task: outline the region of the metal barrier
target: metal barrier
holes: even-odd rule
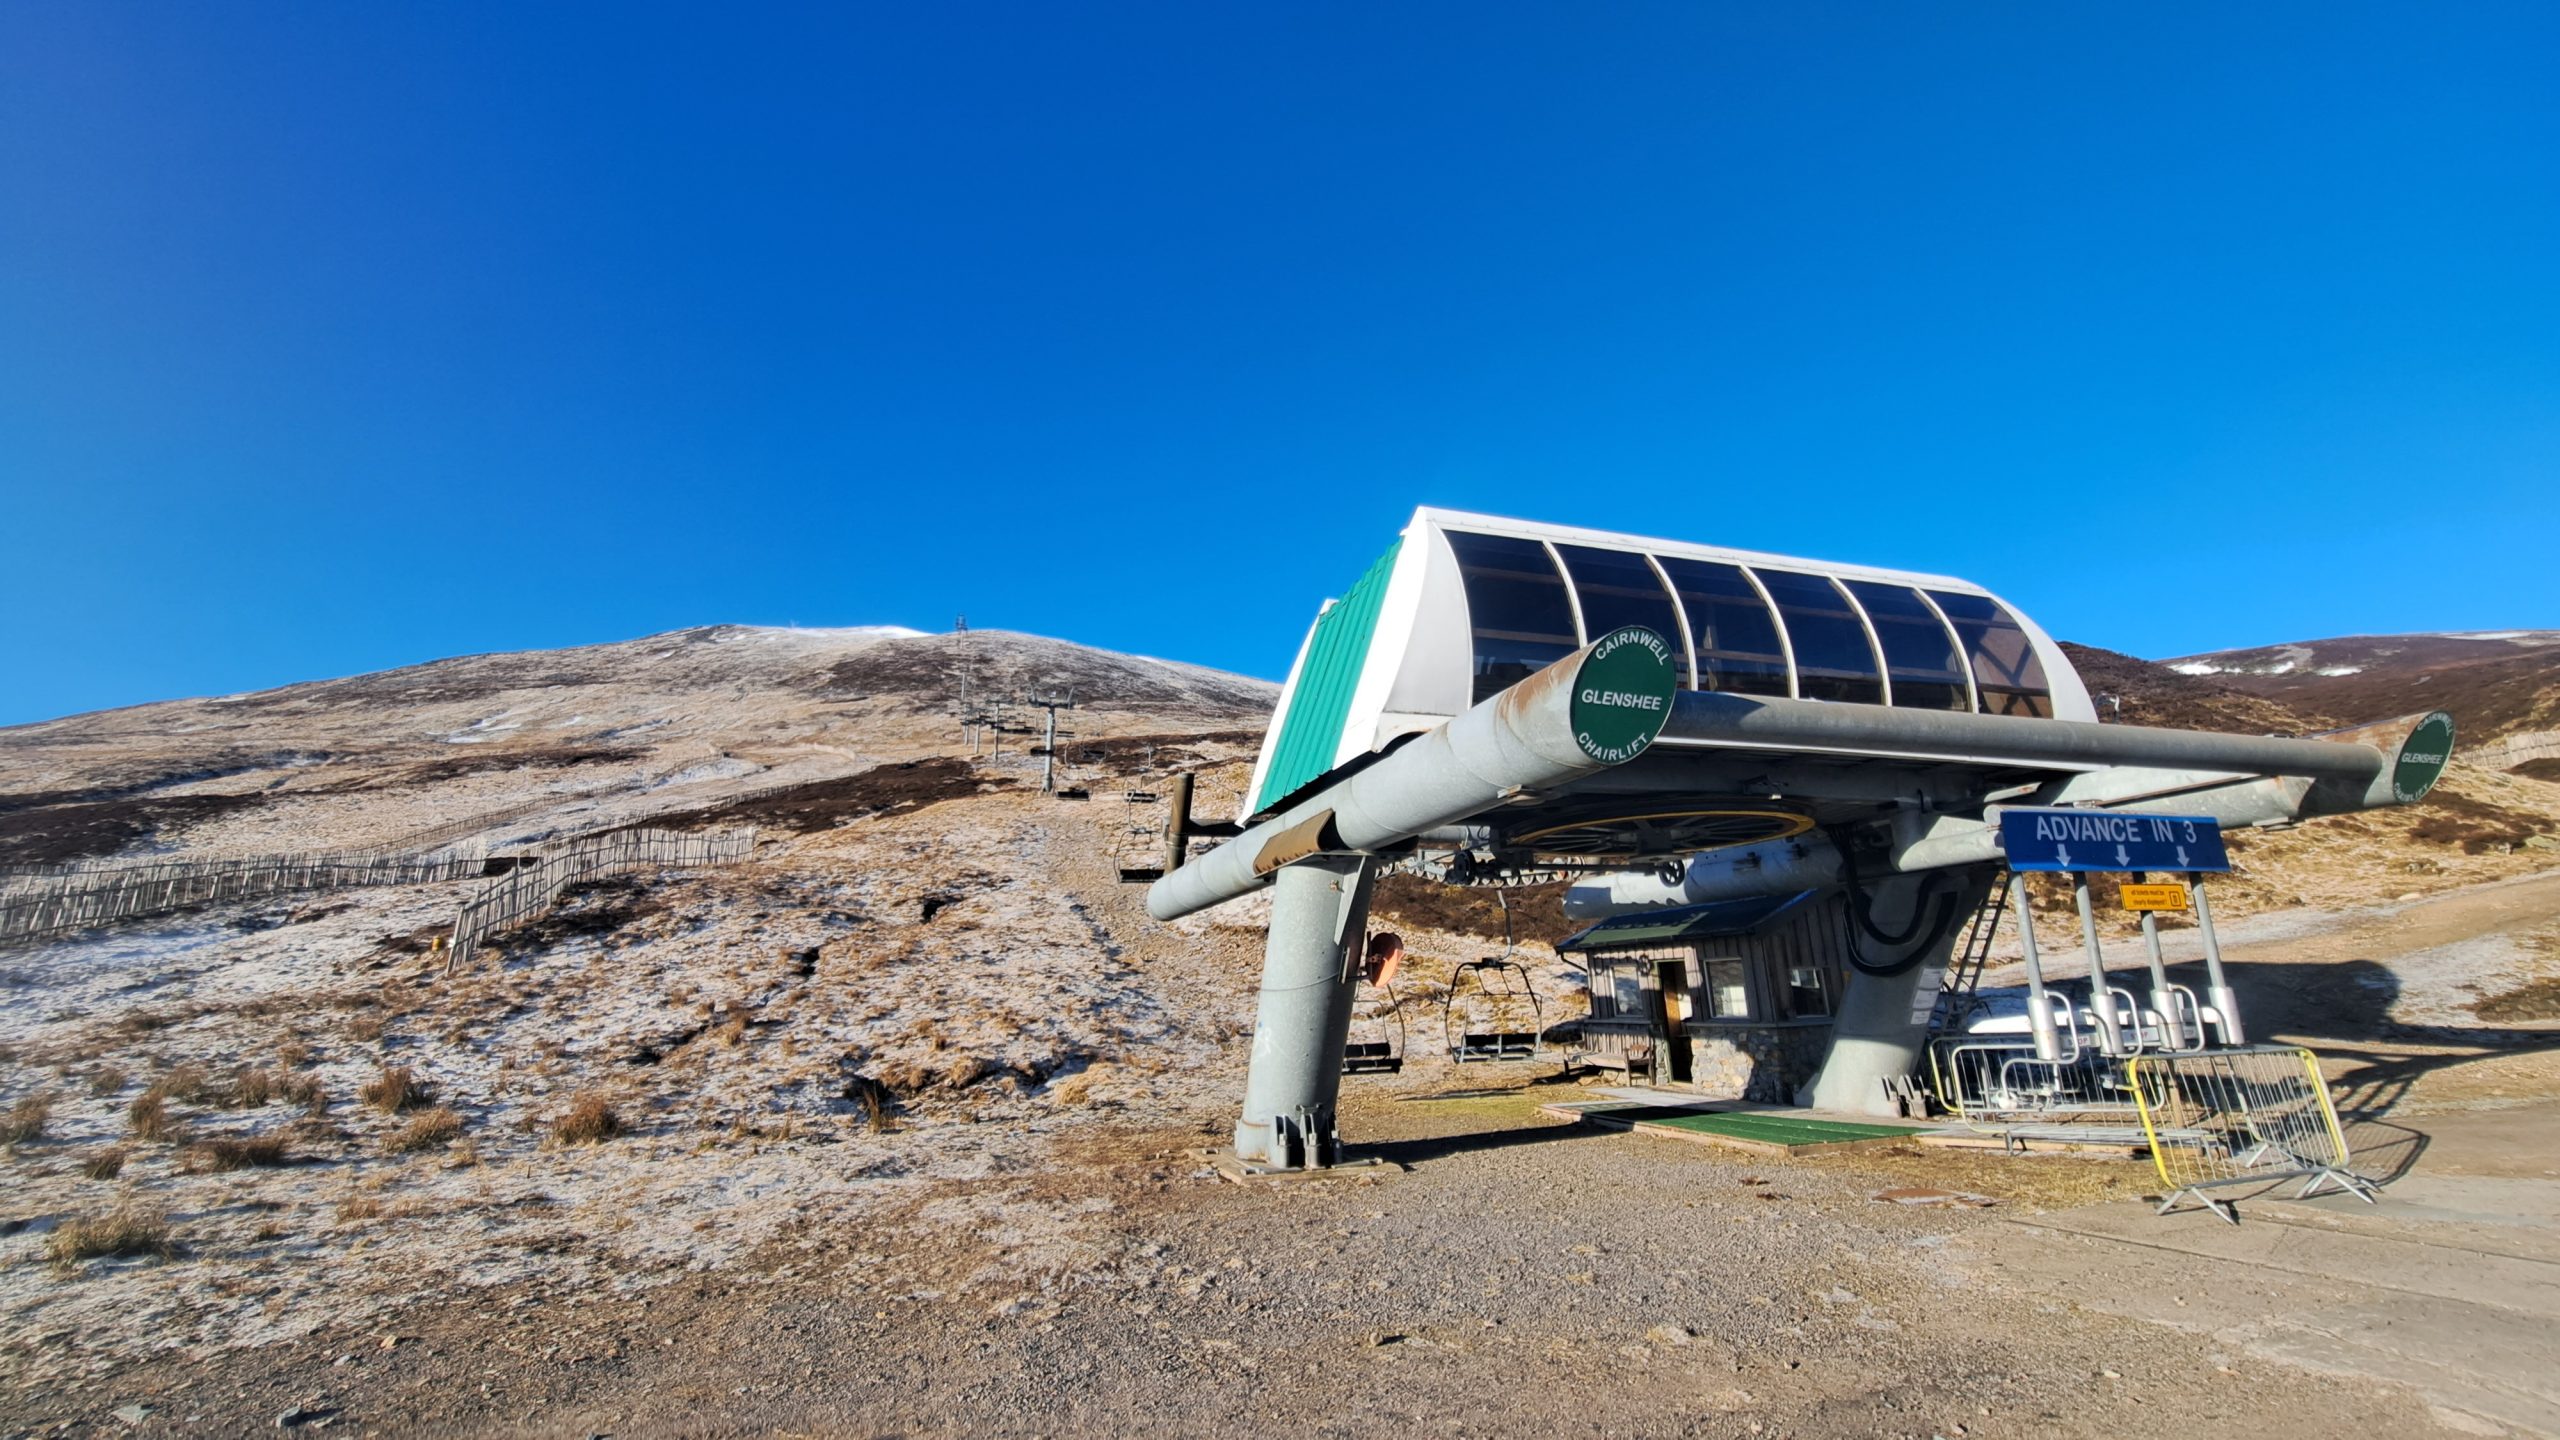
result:
[[[2351,1171],[2348,1145],[2315,1057],[2306,1048],[2252,1046],[2192,1053],[2134,1056],[2125,1065],[2158,1174],[2169,1190],[2158,1209],[2164,1215],[2191,1196],[2234,1225],[2238,1216],[2230,1203],[2206,1193],[2209,1189],[2241,1184],[2267,1184],[2308,1177],[2295,1199],[2306,1198],[2333,1184],[2373,1204],[2373,1185]]]
[[[493,934],[549,907],[568,886],[582,881],[647,868],[696,866],[744,860],[752,853],[755,832],[751,829],[703,834],[633,828],[587,836],[544,852],[538,864],[520,868],[498,879],[463,904],[456,918],[446,970],[449,974]]]
[[[429,854],[384,856],[365,852],[314,852],[65,866],[52,871],[12,874],[0,899],[0,942],[35,940],[195,906],[315,890],[446,881],[478,877],[486,868],[486,857],[476,849]]]

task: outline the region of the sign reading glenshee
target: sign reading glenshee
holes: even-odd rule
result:
[[[1670,645],[1657,633],[1647,628],[1630,626],[1611,632],[1594,642],[1575,679],[1571,719],[1576,744],[1588,757],[1606,764],[1624,763],[1646,750],[1667,723],[1679,676]]]
[[[2089,809],[2049,808],[2012,808],[2000,813],[2001,840],[2011,869],[2033,871],[2228,871],[2230,867],[2217,821],[2210,817],[2164,815]]]

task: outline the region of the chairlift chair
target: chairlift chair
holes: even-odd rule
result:
[[[1455,967],[1444,1007],[1444,1035],[1452,1063],[1536,1059],[1541,1042],[1542,1015],[1527,968],[1505,957],[1487,957]],[[1529,1028],[1518,1029],[1519,1011],[1525,1003]]]
[[[1403,1067],[1406,1045],[1406,1026],[1402,1012],[1400,996],[1390,978],[1381,988],[1387,1000],[1383,1011],[1373,1004],[1365,1017],[1355,1010],[1350,1035],[1345,1044],[1342,1070],[1343,1074],[1398,1073]]]

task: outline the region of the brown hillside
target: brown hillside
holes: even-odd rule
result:
[[[2102,721],[2157,727],[2251,734],[2304,734],[2336,726],[2326,715],[2240,689],[2219,680],[2182,674],[2166,666],[2095,647],[2063,641],[2062,646],[2089,689]]]
[[[2352,636],[2198,655],[2163,662],[2179,671],[2293,707],[2359,721],[2439,709],[2455,714],[2466,751],[2505,736],[2560,729],[2560,638],[2551,632],[2523,631],[2481,635]]]

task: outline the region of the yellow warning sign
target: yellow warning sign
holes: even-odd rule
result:
[[[2189,909],[2188,897],[2184,886],[2173,884],[2147,884],[2123,883],[2118,886],[2122,908],[2135,911],[2185,911]]]

